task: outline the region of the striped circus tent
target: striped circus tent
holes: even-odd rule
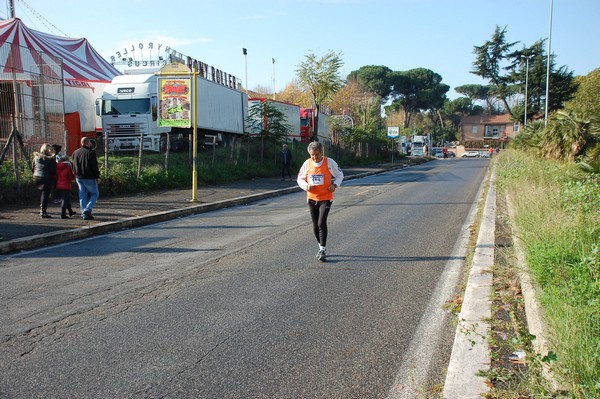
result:
[[[29,71],[36,66],[50,65],[62,63],[63,75],[66,85],[77,85],[76,81],[83,82],[110,82],[113,77],[121,74],[110,63],[101,57],[85,38],[72,39],[57,36],[30,29],[18,18],[0,21],[0,44],[2,48],[0,62],[3,67],[2,72],[23,71]],[[53,71],[44,71],[51,75]]]
[[[101,130],[101,119],[96,115],[95,104],[96,100],[101,97],[104,87],[111,82],[113,77],[122,74],[98,53],[84,37],[75,39],[57,36],[30,29],[18,17],[0,21],[0,145],[14,126],[30,143],[50,141],[75,147],[80,134],[98,134]]]

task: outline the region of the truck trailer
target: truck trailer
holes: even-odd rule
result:
[[[191,128],[171,127],[158,127],[158,76],[153,73],[135,73],[135,71],[127,71],[124,75],[116,76],[111,83],[105,87],[101,100],[97,104],[97,113],[102,117],[102,129],[107,135],[109,151],[127,151],[138,150],[143,136],[143,149],[155,152],[165,151],[169,136],[172,151],[182,150],[188,146]],[[232,135],[243,135],[248,106],[247,95],[238,90],[197,75],[196,80],[196,126],[200,137],[207,135],[215,135],[219,142],[227,142]]]
[[[270,105],[274,107],[284,115],[285,119],[285,124],[288,125],[291,131],[287,138],[299,140],[301,136],[301,130],[300,107],[296,105],[265,98],[250,98],[248,101],[248,107],[250,108],[259,104],[269,103]],[[268,129],[266,117],[263,123],[253,124],[253,127],[249,126],[249,132],[252,134],[259,134],[260,132],[259,126],[267,131]]]

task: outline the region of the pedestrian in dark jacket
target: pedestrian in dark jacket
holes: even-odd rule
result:
[[[56,180],[55,182],[54,180],[52,189],[50,194],[50,198],[53,198],[52,203],[57,203],[55,204],[61,203],[61,197],[56,186]],[[57,165],[60,162],[61,158],[64,154],[61,153],[62,149],[62,146],[58,144],[52,144],[52,151],[55,156],[56,161]]]
[[[100,176],[96,154],[90,145],[92,140],[88,137],[81,138],[81,147],[73,153],[73,159],[74,171],[79,190],[79,197],[81,213],[83,220],[93,220],[92,211],[99,196],[99,192],[98,183]]]
[[[290,181],[294,181],[292,180],[291,171],[291,166],[292,154],[290,150],[288,148],[287,144],[283,144],[282,150],[281,153],[281,180],[284,181],[285,179],[286,173]]]
[[[41,145],[40,152],[34,152],[34,172],[33,174],[37,188],[41,192],[40,203],[40,214],[41,218],[52,218],[47,212],[47,207],[50,193],[54,184],[56,171],[56,159],[51,146],[48,142]]]

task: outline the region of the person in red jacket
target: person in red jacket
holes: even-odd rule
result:
[[[340,186],[343,180],[344,176],[342,171],[334,160],[323,155],[323,145],[319,142],[311,142],[308,147],[308,152],[311,156],[303,164],[298,174],[297,182],[300,187],[307,192],[307,200],[312,221],[314,234],[317,240],[319,246],[319,250],[317,254],[317,259],[324,262],[326,259],[326,245],[328,232],[327,223],[328,214],[332,204],[335,190]]]
[[[75,178],[72,168],[72,164],[69,160],[69,156],[65,156],[61,157],[57,165],[56,178],[56,187],[57,193],[61,199],[61,219],[67,219],[77,213],[73,211],[71,204],[71,196],[72,182]],[[69,214],[67,217],[67,210]]]

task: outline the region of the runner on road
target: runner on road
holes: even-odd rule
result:
[[[328,232],[327,223],[328,214],[332,204],[335,190],[340,186],[343,180],[344,176],[342,171],[334,160],[323,155],[323,145],[319,142],[311,142],[308,147],[308,152],[311,156],[303,164],[298,174],[297,182],[300,187],[307,192],[307,201],[312,221],[314,234],[320,247],[316,257],[321,261],[326,261],[326,245]]]

